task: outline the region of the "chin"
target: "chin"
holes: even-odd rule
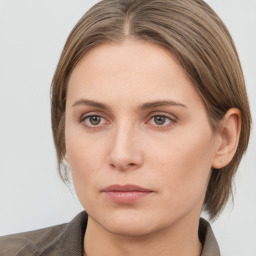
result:
[[[143,236],[147,235],[153,232],[152,227],[147,223],[139,223],[141,224],[128,222],[126,223],[122,223],[116,222],[114,223],[104,223],[104,224],[103,228],[109,232],[115,235],[124,236],[128,236],[132,237]]]
[[[129,236],[133,237],[138,236],[144,236],[154,232],[164,227],[163,223],[159,223],[154,216],[150,216],[146,214],[141,212],[127,211],[128,212],[122,211],[118,211],[113,214],[107,214],[103,216],[95,216],[94,221],[104,229],[108,232],[116,235],[123,236]]]

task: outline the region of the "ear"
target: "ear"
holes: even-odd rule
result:
[[[241,128],[241,113],[239,109],[235,108],[230,108],[226,113],[223,119],[220,123],[220,140],[217,146],[215,155],[213,160],[212,167],[216,169],[219,169],[224,167],[230,163],[236,152],[239,140]]]

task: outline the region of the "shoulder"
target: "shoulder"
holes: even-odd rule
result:
[[[24,255],[40,255],[40,251],[41,251],[43,247],[47,246],[53,239],[57,237],[62,233],[65,228],[67,224],[63,224],[61,225],[55,226],[38,230],[27,232],[0,237],[0,255],[8,256],[19,255],[19,254]]]
[[[70,223],[58,225],[33,231],[32,231],[0,237],[0,256],[25,256],[50,255],[80,255],[83,236],[87,221],[87,216],[83,211],[73,219]],[[66,254],[69,250],[77,252],[76,254]]]

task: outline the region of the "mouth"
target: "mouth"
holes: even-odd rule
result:
[[[102,190],[102,192],[107,198],[116,203],[121,204],[132,204],[147,197],[153,193],[154,191],[136,185],[128,184],[126,185],[112,185]]]

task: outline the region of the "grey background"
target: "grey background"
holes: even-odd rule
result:
[[[88,8],[98,1],[66,0],[0,0],[0,235],[25,231],[66,222],[82,210],[72,187],[68,188],[62,183],[57,175],[55,153],[52,139],[50,119],[50,84],[59,56],[69,33],[75,24]],[[213,225],[214,231],[221,248],[223,255],[239,256],[244,255],[251,256],[256,255],[255,243],[256,239],[256,174],[255,169],[256,137],[254,128],[248,151],[241,164],[236,179],[235,202],[234,206],[230,203],[217,221]],[[226,24],[232,35],[238,50],[244,71],[254,123],[256,119],[256,70],[255,66],[256,54],[256,0],[209,0],[207,1],[220,16]]]

